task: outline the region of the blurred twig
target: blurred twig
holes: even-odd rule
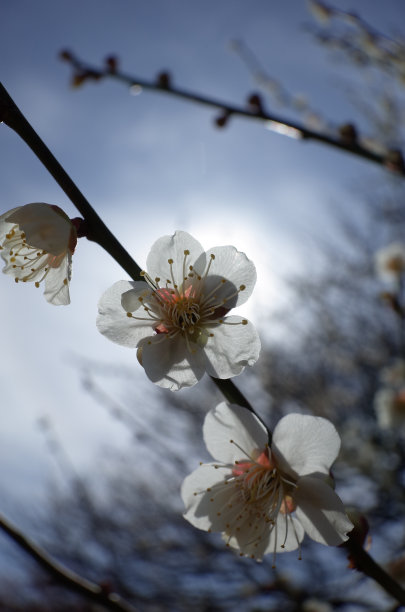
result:
[[[108,77],[124,83],[139,94],[143,89],[167,94],[219,110],[220,114],[215,120],[217,127],[224,127],[232,116],[239,116],[261,122],[269,129],[297,139],[315,140],[381,165],[405,177],[405,165],[400,151],[388,151],[386,155],[379,154],[360,144],[356,138],[348,138],[340,134],[335,137],[325,133],[311,129],[303,125],[269,113],[265,110],[260,96],[256,94],[249,94],[248,99],[248,104],[246,108],[230,104],[173,86],[169,72],[161,72],[154,81],[150,81],[126,74],[118,70],[118,60],[114,57],[107,57],[104,67],[97,68],[82,61],[69,51],[62,51],[61,58],[72,66],[73,72],[72,85],[78,87],[88,81],[98,81]]]
[[[136,612],[135,608],[118,595],[86,579],[74,572],[66,568],[61,564],[53,559],[43,550],[39,546],[29,539],[19,530],[3,516],[0,515],[0,529],[5,533],[23,550],[58,581],[73,590],[110,610],[125,612]]]

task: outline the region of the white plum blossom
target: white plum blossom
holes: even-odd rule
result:
[[[244,303],[251,294],[256,281],[255,266],[245,255],[232,246],[215,247],[205,252],[199,242],[186,232],[178,231],[173,235],[162,237],[155,242],[147,258],[147,271],[142,273],[144,280],[135,282],[119,281],[106,291],[100,299],[97,326],[100,332],[118,344],[138,349],[138,357],[148,377],[159,386],[175,390],[193,385],[206,373],[218,378],[229,378],[242,372],[246,365],[252,365],[257,361],[260,350],[260,339],[254,327],[247,319],[237,316],[226,316],[229,310]]]
[[[314,540],[326,545],[338,545],[347,540],[353,525],[347,516],[342,502],[331,486],[330,468],[340,450],[340,439],[333,424],[324,418],[298,414],[290,414],[282,418],[274,429],[271,446],[267,429],[255,415],[244,407],[223,402],[207,414],[203,429],[204,438],[208,451],[217,461],[201,465],[184,480],[181,493],[186,509],[184,516],[194,527],[211,532],[221,532],[228,546],[244,555],[260,561],[264,555],[299,549],[305,532]]]
[[[379,278],[383,281],[398,283],[401,277],[405,272],[405,243],[397,241],[390,244],[389,245],[378,250],[375,255],[375,262],[376,272]]]
[[[379,426],[383,429],[395,429],[399,430],[403,433],[405,430],[405,384],[401,387],[384,387],[377,391],[374,398],[374,406]]]
[[[13,209],[0,216],[0,252],[5,264],[2,272],[12,275],[16,282],[34,282],[37,289],[44,281],[44,296],[47,301],[55,305],[65,305],[70,303],[69,288],[69,283],[71,276],[71,260],[77,241],[77,233],[74,225],[67,216],[58,206],[44,203],[30,203]]]
[[[374,397],[374,408],[379,426],[383,429],[391,429],[395,428],[403,433],[405,430],[405,359],[397,359],[391,364],[381,370],[380,377],[383,385],[376,393]]]

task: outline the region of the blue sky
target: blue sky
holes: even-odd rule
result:
[[[214,129],[215,112],[147,91],[136,97],[118,83],[89,84],[78,90],[69,88],[70,70],[57,57],[61,49],[69,48],[87,61],[100,63],[107,54],[117,54],[125,72],[151,80],[162,69],[168,69],[179,86],[241,105],[255,86],[245,66],[229,48],[231,39],[242,39],[252,48],[270,74],[293,92],[306,94],[315,106],[339,124],[357,117],[341,82],[356,82],[357,74],[317,46],[303,26],[312,21],[303,0],[222,0],[151,0],[144,2],[133,0],[37,0],[2,1],[0,28],[1,80],[23,112],[110,228],[142,267],[151,244],[160,236],[181,229],[189,231],[206,247],[231,243],[254,260],[258,270],[258,287],[245,312],[260,327],[265,314],[277,304],[283,290],[278,278],[288,271],[299,271],[321,232],[333,236],[335,206],[357,208],[352,181],[378,180],[384,170],[321,145],[292,141],[241,119],[233,119],[225,130]],[[74,464],[81,469],[91,464],[100,445],[126,443],[127,432],[82,392],[74,355],[132,367],[142,393],[154,394],[132,351],[111,344],[94,328],[99,296],[113,283],[127,276],[98,246],[81,240],[75,252],[70,307],[51,307],[33,286],[16,286],[9,277],[1,276],[0,315],[3,321],[2,422],[0,433],[0,460],[3,466],[0,488],[11,505],[28,495],[40,494],[54,468],[36,424],[38,417],[48,415]],[[1,213],[17,205],[39,201],[58,204],[72,217],[78,213],[24,143],[8,127],[0,126],[0,177]],[[381,3],[353,0],[351,4],[339,0],[337,7],[357,11],[378,27],[391,31],[405,16],[402,0]]]

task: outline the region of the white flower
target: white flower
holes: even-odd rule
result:
[[[69,283],[71,275],[71,259],[77,240],[77,233],[75,227],[63,211],[57,206],[44,203],[31,203],[11,210],[0,216],[0,245],[1,255],[6,264],[3,269],[4,273],[12,275],[16,282],[34,282],[37,288],[43,280],[45,285],[44,294],[47,301],[56,305],[65,305],[70,303],[69,290]]]
[[[405,384],[401,387],[383,387],[375,394],[374,401],[374,406],[379,426],[384,429],[396,428],[403,431],[405,430]]]
[[[260,350],[260,341],[254,326],[240,316],[225,316],[230,309],[244,303],[252,292],[256,279],[255,266],[245,255],[231,246],[215,247],[205,253],[201,245],[189,233],[178,231],[172,236],[164,236],[156,241],[147,257],[147,272],[142,273],[145,280],[133,282],[119,281],[104,293],[99,302],[98,330],[111,340],[121,345],[138,349],[138,355],[148,377],[159,386],[174,390],[194,385],[206,373],[218,378],[228,378],[239,374],[246,365],[252,365],[257,361]]]
[[[394,242],[387,246],[378,250],[375,255],[375,266],[377,275],[384,281],[399,282],[401,275],[405,273],[405,244],[401,242]]]
[[[314,540],[326,545],[337,545],[348,539],[346,534],[354,527],[345,512],[343,504],[330,485],[329,469],[339,453],[340,439],[332,423],[323,418],[291,413],[281,419],[274,430],[271,446],[268,445],[268,432],[256,416],[245,408],[223,402],[207,414],[203,429],[205,443],[210,454],[218,460],[214,463],[202,464],[183,481],[182,497],[186,507],[185,518],[196,527],[203,530],[221,532],[228,545],[243,555],[260,560],[265,554],[298,549],[305,532]]]

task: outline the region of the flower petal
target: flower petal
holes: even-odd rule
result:
[[[4,241],[5,237],[5,236],[9,231],[12,226],[16,224],[7,220],[9,216],[17,211],[22,207],[15,207],[0,216],[0,244]]]
[[[221,511],[227,503],[232,495],[231,484],[225,484],[224,474],[229,471],[227,468],[215,468],[215,464],[210,463],[202,465],[184,479],[181,489],[181,496],[186,508],[184,516],[191,524],[198,528],[203,530],[220,531],[224,531],[225,525]]]
[[[258,334],[252,323],[242,324],[247,319],[237,316],[229,316],[224,319],[224,323],[213,326],[206,327],[207,331],[214,335],[208,338],[207,344],[204,347],[204,351],[207,361],[207,373],[218,378],[228,378],[240,374],[245,366],[254,364],[257,360],[259,356],[261,345]]]
[[[244,253],[239,251],[234,246],[220,246],[209,249],[206,254],[208,262],[212,253],[215,256],[210,265],[209,273],[204,284],[204,294],[206,295],[218,286],[224,278],[227,282],[219,286],[215,293],[219,302],[236,292],[235,296],[226,302],[225,307],[229,309],[241,304],[245,303],[250,296],[255,285],[257,276],[255,267],[252,261],[250,261]],[[241,291],[237,292],[241,286],[246,287]],[[200,260],[195,265],[200,267]]]
[[[353,529],[353,525],[347,516],[342,502],[338,496],[330,486],[321,478],[315,476],[304,476],[298,480],[296,488],[293,495],[294,500],[297,505],[296,510],[296,516],[303,526],[307,534],[314,540],[323,544],[328,545],[335,546],[340,544],[348,539],[347,534]]]
[[[71,267],[72,257],[69,251],[62,259],[60,264],[56,267],[51,267],[48,272],[45,278],[45,285],[44,296],[47,301],[55,305],[65,305],[70,304],[69,283],[71,276]]]
[[[180,335],[175,338],[170,338],[165,334],[157,334],[146,341],[142,342],[142,364],[148,377],[153,382],[162,387],[167,388],[173,391],[192,386],[198,382],[205,372],[205,359],[203,351],[194,343],[192,352],[188,349],[186,344],[184,338]]]
[[[25,233],[27,243],[34,247],[45,251],[53,255],[57,256],[66,251],[69,244],[72,228],[72,224],[69,219],[62,210],[49,204],[43,203],[32,203],[17,208],[7,214],[6,219],[7,223],[13,223],[19,225],[20,230]]]
[[[273,433],[272,450],[277,460],[278,467],[287,474],[296,477],[317,472],[327,474],[332,464],[338,455],[340,447],[340,438],[335,428],[331,422],[321,417],[298,414],[289,414],[281,419],[276,426]]]
[[[255,450],[263,451],[268,443],[268,433],[265,427],[254,414],[245,408],[234,404],[229,405],[223,402],[207,413],[203,427],[203,436],[207,449],[214,459],[231,465],[237,460],[244,460],[249,459]]]
[[[121,296],[121,305],[125,312],[130,312],[132,313],[136,311],[141,307],[143,300],[150,296],[151,292],[147,284],[143,281],[134,281],[132,284],[133,288],[129,290],[124,292]]]
[[[141,284],[146,289],[148,289],[147,284],[142,281],[134,282],[122,281],[118,281],[103,294],[99,302],[99,314],[97,318],[97,327],[100,332],[114,342],[123,346],[135,348],[142,339],[153,335],[153,320],[149,319],[145,313],[145,320],[139,320],[133,317],[128,317],[126,310],[122,307],[121,302],[122,295],[131,290],[138,290]]]
[[[172,283],[173,281],[168,260],[172,258],[173,262],[172,266],[174,282],[180,286],[189,271],[189,265],[194,265],[197,259],[199,260],[199,265],[196,269],[197,274],[202,274],[205,267],[205,255],[200,259],[204,252],[203,248],[199,242],[186,232],[180,231],[176,231],[174,235],[170,236],[163,236],[154,243],[147,258],[147,271],[153,280],[157,277],[161,278],[163,284],[168,280]],[[191,254],[185,259],[184,250],[188,250]]]

